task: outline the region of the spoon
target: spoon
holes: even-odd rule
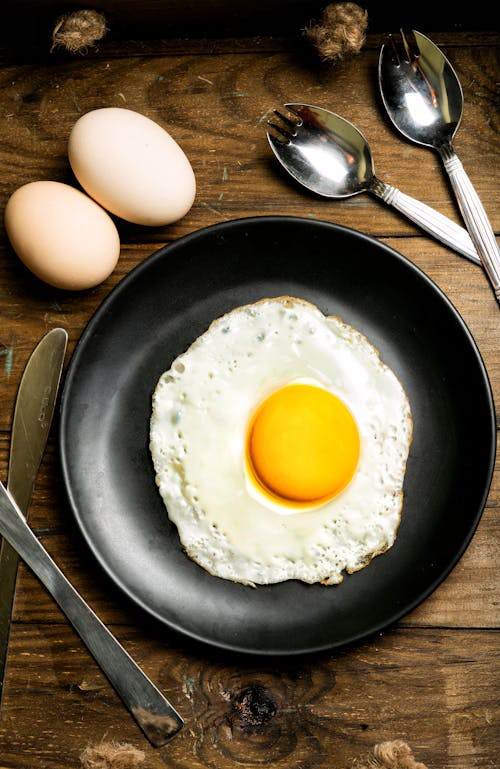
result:
[[[449,62],[437,46],[425,36],[413,29],[417,51],[412,50],[406,37],[401,32],[402,48],[401,53],[391,36],[391,45],[383,45],[380,53],[378,77],[381,96],[389,117],[396,128],[408,139],[437,151],[448,174],[465,223],[497,298],[500,303],[500,253],[495,236],[483,206],[474,188],[452,146],[452,140],[461,121],[463,109],[463,92],[456,73]]]
[[[370,192],[405,215],[423,229],[475,263],[481,263],[471,239],[466,230],[425,204],[407,195],[376,177],[370,149],[366,139],[353,124],[333,112],[317,106],[293,103],[283,105],[296,118],[292,119],[274,110],[281,123],[269,121],[269,125],[279,136],[266,132],[272,149],[278,160],[293,178],[307,188],[325,197],[339,199],[363,192]]]

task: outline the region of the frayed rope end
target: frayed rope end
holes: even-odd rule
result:
[[[347,56],[352,56],[358,54],[364,45],[368,20],[368,13],[357,4],[349,2],[340,2],[327,5],[318,23],[313,22],[304,32],[309,41],[316,49],[322,61],[327,62],[336,62]]]
[[[353,765],[353,769],[428,769],[424,764],[415,760],[411,749],[407,743],[401,740],[394,740],[396,741],[384,742],[376,745],[373,750],[373,754],[364,759],[355,761]]]
[[[127,743],[120,743],[103,741],[95,745],[90,745],[85,748],[80,755],[80,759],[83,769],[136,769],[145,761],[145,753],[132,745]]]
[[[70,53],[85,53],[106,35],[107,29],[106,21],[103,14],[93,10],[81,10],[62,16],[58,19],[52,34],[52,43],[51,52],[56,48],[61,47]]]

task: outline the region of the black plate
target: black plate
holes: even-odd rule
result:
[[[83,536],[103,568],[131,599],[168,626],[208,644],[241,652],[288,655],[330,649],[360,640],[393,623],[425,599],[441,583],[463,554],[479,522],[491,482],[495,452],[495,413],[488,376],[472,336],[458,313],[436,285],[405,257],[365,235],[332,224],[293,217],[254,217],[218,224],[193,233],[154,253],[120,282],[91,319],[76,348],[68,369],[61,403],[60,446],[63,474],[70,502]],[[185,556],[156,487],[148,445],[151,396],[159,376],[217,316],[239,305],[286,293],[314,302],[325,314],[336,314],[365,334],[403,383],[411,403],[414,421],[414,436],[407,468],[402,521],[396,542],[388,552],[338,586],[308,585],[294,581],[254,589],[211,576]]]

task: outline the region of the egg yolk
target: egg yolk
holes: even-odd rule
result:
[[[311,384],[297,383],[286,386],[274,393],[261,404],[251,419],[247,435],[246,457],[251,476],[264,491],[288,505],[300,505],[317,504],[333,497],[346,487],[353,476],[359,459],[360,441],[357,425],[349,409],[339,398],[323,388]]]

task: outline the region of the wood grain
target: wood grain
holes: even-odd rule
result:
[[[381,634],[368,643],[338,654],[283,662],[234,659],[160,638],[149,631],[146,645],[141,630],[118,626],[115,634],[153,680],[158,683],[186,721],[186,728],[165,748],[155,752],[148,747],[102,675],[70,629],[54,624],[14,625],[12,662],[9,668],[10,694],[6,701],[0,726],[0,743],[3,747],[2,764],[13,768],[26,766],[22,755],[30,757],[30,769],[68,769],[79,766],[79,755],[85,746],[105,738],[133,744],[146,752],[149,766],[182,769],[232,769],[266,763],[279,769],[312,769],[316,767],[348,767],[377,743],[398,738],[410,742],[417,758],[435,769],[462,766],[472,769],[494,766],[489,746],[498,734],[497,677],[491,677],[492,660],[498,659],[497,637],[493,632],[435,630],[423,628]]]
[[[146,752],[145,769],[248,769],[267,764],[278,769],[346,769],[383,740],[404,739],[411,745],[416,759],[435,769],[486,769],[498,764],[498,626],[498,531],[500,516],[500,475],[497,463],[484,512],[470,545],[448,577],[424,603],[383,633],[355,647],[308,658],[266,660],[234,656],[200,646],[159,625],[130,603],[103,573],[82,540],[64,494],[58,460],[56,416],[34,493],[29,520],[39,538],[84,597],[184,716],[187,726],[165,749],[151,749],[58,608],[28,569],[20,565],[4,697],[0,721],[0,769],[77,769],[84,746],[105,739],[130,742]],[[0,224],[0,479],[7,476],[11,420],[19,380],[32,349],[47,330],[62,325],[70,334],[66,366],[89,319],[117,283],[154,251],[199,228],[241,217],[286,214],[331,221],[373,235],[408,258],[437,284],[462,316],[485,363],[498,415],[500,407],[500,312],[482,270],[439,244],[368,193],[340,201],[325,201],[296,187],[279,169],[266,141],[266,122],[273,109],[291,101],[319,103],[354,122],[370,143],[378,177],[461,221],[437,155],[398,138],[381,112],[375,78],[379,46],[385,35],[373,32],[359,57],[333,67],[319,64],[300,34],[119,40],[113,36],[86,56],[0,50],[0,205],[2,209],[18,185],[41,178],[75,183],[66,156],[67,137],[77,117],[99,106],[120,106],[137,110],[162,124],[182,146],[196,170],[197,194],[193,209],[179,222],[164,228],[141,228],[116,219],[123,247],[116,270],[100,287],[79,293],[57,291],[34,278],[14,255]],[[463,86],[466,108],[454,145],[489,214],[496,233],[500,231],[497,86],[499,35],[486,28],[478,33],[448,28],[435,36],[456,67]]]

